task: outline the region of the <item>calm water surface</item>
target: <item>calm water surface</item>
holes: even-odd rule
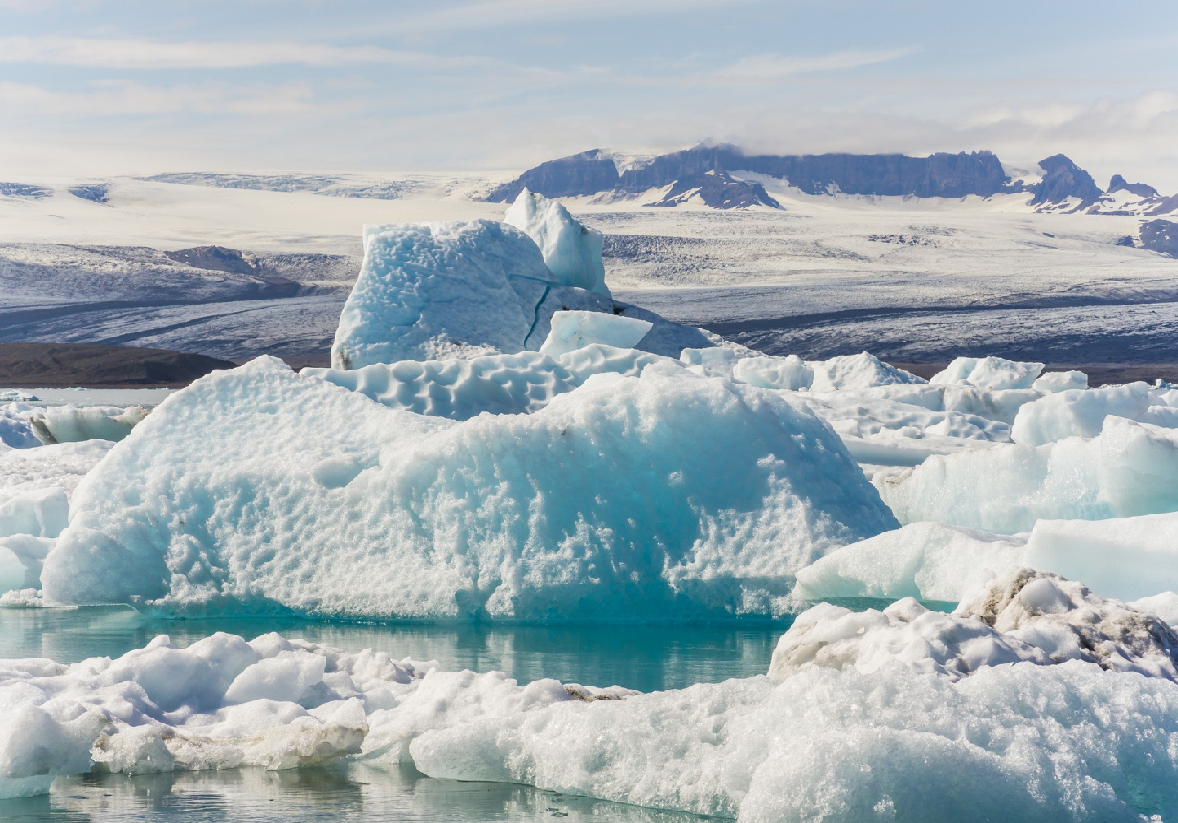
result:
[[[0,609],[0,658],[45,657],[68,663],[96,656],[118,656],[165,633],[180,647],[220,630],[251,638],[272,631],[354,651],[372,647],[396,657],[436,661],[446,670],[504,671],[523,683],[543,677],[597,686],[620,685],[648,692],[765,673],[774,644],[786,626],[474,626],[341,624],[284,618],[229,618],[202,620],[172,620],[150,617],[122,607],[75,609]],[[699,818],[553,794],[518,786],[434,780],[408,769],[390,772],[350,763],[332,767],[273,772],[257,769],[136,776],[86,776],[57,780],[49,797],[0,801],[0,821],[16,823],[99,823],[195,821],[331,821],[374,823],[378,821],[683,821]]]

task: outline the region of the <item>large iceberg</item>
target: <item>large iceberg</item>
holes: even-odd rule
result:
[[[604,281],[604,268],[602,258],[603,238],[600,232],[586,227],[572,217],[562,204],[531,192],[525,188],[505,213],[504,222],[521,230],[534,240],[542,253],[545,263],[557,281],[563,285],[576,287],[596,292],[608,298],[612,296]]]
[[[524,349],[535,324],[537,310],[545,289],[555,283],[535,243],[525,233],[500,223],[485,220],[466,223],[432,223],[365,227],[363,267],[343,310],[332,348],[332,366],[347,369],[411,359],[422,360],[462,348],[513,353]],[[533,300],[526,304],[514,287],[518,284]]]
[[[167,399],[78,486],[69,523],[46,560],[42,578],[47,603],[136,602],[183,613],[212,609],[287,610],[314,615],[418,618],[601,619],[780,613],[796,571],[828,551],[897,525],[829,426],[806,409],[773,392],[692,374],[676,365],[651,363],[636,377],[599,374],[530,415],[483,415],[461,422],[391,409],[323,380],[296,375],[278,361],[264,358],[236,370],[213,373]]]

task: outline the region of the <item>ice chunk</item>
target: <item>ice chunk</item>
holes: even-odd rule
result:
[[[37,436],[27,414],[22,414],[12,409],[0,408],[0,456],[9,449],[24,449],[33,448],[41,445],[41,441]],[[17,406],[14,402],[9,406]]]
[[[559,283],[600,293],[608,298],[610,293],[604,282],[604,268],[602,258],[603,238],[600,232],[586,227],[572,217],[562,204],[531,192],[525,188],[506,212],[503,222],[522,231],[532,238],[541,251],[544,261]]]
[[[69,498],[82,477],[104,457],[113,444],[105,440],[5,451],[0,451],[0,537],[22,534],[54,538],[67,526]]]
[[[402,361],[391,365],[376,364],[353,370],[305,368],[301,375],[319,378],[360,393],[386,406],[454,420],[466,420],[484,411],[496,414],[517,414],[539,410],[558,394],[570,391],[584,380],[550,357],[536,352],[522,352],[517,354],[484,356],[461,360]]]
[[[680,354],[680,360],[683,365],[697,374],[706,376],[731,378],[734,369],[739,357],[737,351],[728,347],[719,346],[715,347],[683,349]]]
[[[490,221],[475,221],[467,223],[435,223],[364,227],[365,254],[361,272],[343,310],[332,349],[332,366],[343,370],[410,359],[425,360],[452,346],[489,347],[511,354],[523,350],[535,321],[535,309],[554,281],[535,243],[520,230]],[[513,287],[512,280],[528,281],[539,291],[530,302],[524,302]]]
[[[857,612],[823,603],[800,615],[775,647],[769,677],[782,680],[812,666],[842,669],[853,667],[867,674],[895,662],[958,679],[976,672],[979,668],[1023,661],[1045,664],[1077,660],[1098,664],[1103,669],[1178,680],[1178,635],[1164,622],[1114,601],[1096,596],[1080,583],[1052,574],[1025,568],[1011,568],[970,594],[950,615],[929,611],[911,598],[901,599],[884,610]]]
[[[70,603],[157,600],[155,607],[179,611],[282,608],[317,615],[401,617],[485,617],[517,619],[684,617],[703,614],[773,614],[790,589],[796,571],[830,549],[892,528],[896,523],[827,424],[778,393],[695,375],[676,365],[649,364],[638,378],[599,374],[530,415],[482,415],[460,423],[390,409],[319,379],[296,375],[276,360],[262,358],[236,370],[213,373],[168,398],[84,480],[74,499],[69,528],[46,559],[42,577],[47,602]]]
[[[902,523],[926,520],[1006,534],[1029,531],[1040,518],[1092,520],[1178,511],[1178,431],[1115,417],[1107,417],[1100,435],[1090,440],[1071,438],[1037,447],[1001,443],[985,450],[933,456],[908,472],[876,480],[882,496]]]
[[[836,357],[823,361],[808,361],[808,365],[814,370],[813,391],[829,391],[865,388],[898,384],[922,384],[928,382],[908,372],[892,367],[866,352],[860,354]]]
[[[1167,591],[1159,594],[1138,599],[1127,603],[1126,605],[1139,611],[1157,616],[1171,626],[1178,625],[1178,593]]]
[[[1036,391],[1051,393],[1072,390],[1082,390],[1088,388],[1088,376],[1083,372],[1075,370],[1058,372],[1047,372],[1036,379],[1032,386]]]
[[[45,443],[58,444],[79,442],[95,439],[116,442],[126,437],[134,427],[146,417],[150,411],[140,405],[126,408],[95,406],[66,405],[48,407],[31,418],[31,423],[41,434]]]
[[[747,357],[736,362],[732,370],[733,378],[739,381],[764,388],[795,391],[810,388],[814,380],[814,369],[794,354],[787,357]]]
[[[933,384],[944,385],[965,384],[988,390],[1022,389],[1031,388],[1044,368],[1043,363],[1013,361],[997,357],[989,356],[981,358],[959,357],[952,361],[947,368],[932,377],[929,382]]]
[[[898,530],[886,532],[861,542],[832,551],[798,573],[794,597],[805,602],[841,598],[866,598],[895,599],[914,597],[927,601],[958,602],[966,592],[981,585],[1010,566],[1024,563],[1025,537],[1002,537],[983,532],[931,523],[913,523]]]
[[[1071,437],[1096,437],[1101,431],[1105,420],[1109,415],[1178,427],[1178,417],[1171,422],[1146,418],[1151,407],[1168,405],[1146,383],[1139,382],[1126,385],[1104,387],[1090,390],[1074,389],[1049,394],[1020,408],[1012,429],[1012,440],[1025,445],[1037,446]]]
[[[916,523],[831,552],[799,573],[794,598],[812,601],[835,598],[896,598],[911,596],[934,601],[957,602],[973,587],[1011,566],[1026,566],[1076,579],[1091,580],[1098,595],[1129,600],[1178,589],[1178,513],[1092,521],[1070,520],[1038,520],[1029,534],[1006,537],[934,523]]]
[[[1057,665],[984,666],[968,677],[954,678],[899,661],[870,672],[812,666],[779,682],[759,677],[588,704],[562,702],[515,714],[427,731],[409,745],[415,767],[434,777],[526,783],[549,790],[747,821],[820,820],[1126,820],[1178,813],[1177,769],[1171,748],[1178,731],[1178,686],[1165,678],[1103,670],[1092,663],[1073,660]],[[998,659],[1002,646],[988,650],[984,637],[998,634],[978,620],[970,621],[979,643],[964,652],[971,659]],[[920,642],[912,642],[913,663],[930,659]],[[931,643],[955,642],[933,636]]]
[[[543,354],[555,358],[592,344],[600,344],[624,349],[636,347],[652,326],[651,322],[609,314],[583,311],[559,311],[552,315],[549,335],[539,351]]]

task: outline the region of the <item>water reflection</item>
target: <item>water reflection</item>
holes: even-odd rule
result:
[[[255,823],[260,820],[290,823],[373,821],[565,821],[569,823],[685,823],[700,819],[687,815],[643,809],[502,784],[465,783],[427,778],[408,768],[386,771],[356,765],[274,772],[259,769],[135,776],[111,775],[58,779],[50,796],[0,802],[0,810],[6,823],[112,823],[186,821],[217,821]]]
[[[125,607],[99,607],[75,609],[0,609],[0,658],[43,657],[70,663],[94,656],[116,656],[143,646],[158,634],[168,634],[177,645],[186,645],[219,630],[252,638],[272,630],[353,651],[371,647],[401,659],[436,660],[446,670],[503,671],[523,682],[544,677],[599,686],[620,685],[646,692],[763,673],[767,669],[773,646],[784,629],[783,625],[668,626],[664,625],[582,626],[393,625],[340,624],[285,618],[213,618],[205,620],[171,620],[147,616]]]

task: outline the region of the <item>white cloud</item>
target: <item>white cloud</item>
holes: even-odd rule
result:
[[[254,67],[279,64],[300,64],[314,66],[349,66],[380,63],[384,64],[435,62],[434,58],[414,52],[398,51],[372,46],[342,46],[308,43],[256,42],[164,42],[141,39],[108,39],[65,37],[18,37],[0,37],[0,63],[27,63],[129,69],[205,68],[212,69]]]
[[[302,83],[237,85],[220,83],[189,85],[152,86],[121,81],[117,82],[95,82],[81,91],[59,92],[32,85],[12,82],[0,82],[0,102],[9,120],[24,116],[84,116],[151,115],[175,113],[188,113],[258,117],[304,112],[313,108],[311,87]]]
[[[453,5],[431,4],[428,11],[399,17],[395,24],[396,30],[455,29],[480,28],[557,20],[632,17],[642,15],[663,13],[681,15],[694,9],[729,6],[759,2],[764,0],[596,0],[592,2],[574,2],[570,0],[477,0]]]
[[[886,50],[848,50],[814,56],[791,56],[772,54],[763,54],[746,57],[733,64],[721,68],[706,75],[719,80],[738,80],[771,81],[795,75],[849,70],[896,60],[914,53],[916,49],[910,47]]]

